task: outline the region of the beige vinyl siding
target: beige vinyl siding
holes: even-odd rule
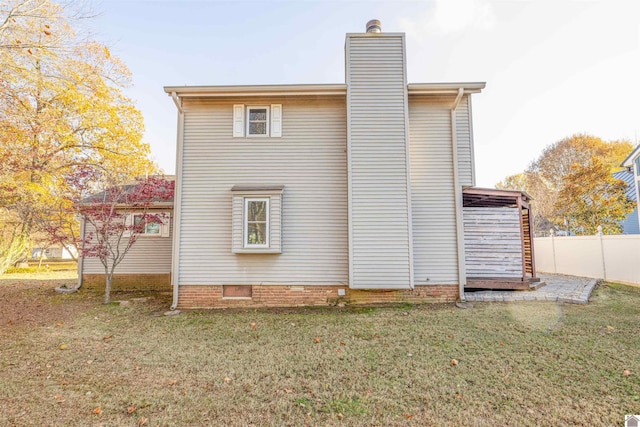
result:
[[[361,34],[347,36],[347,104],[349,125],[350,179],[351,267],[351,287],[362,289],[382,289],[409,288],[411,284],[411,246],[409,230],[408,179],[406,117],[407,94],[404,59],[404,39],[402,35],[389,35]]]
[[[470,95],[465,95],[462,99],[456,110],[456,134],[458,162],[458,168],[459,184],[464,187],[475,185],[473,153],[473,146],[471,126]]]
[[[169,233],[169,237],[153,236],[140,235],[123,260],[115,269],[115,274],[162,274],[171,272],[172,241],[173,239],[173,215],[171,215]],[[104,274],[104,267],[98,258],[84,258],[82,265],[84,274]],[[92,230],[90,224],[86,224],[85,236]]]
[[[346,117],[344,97],[286,97],[248,98],[221,99],[185,99],[183,103],[184,113],[184,129],[180,248],[178,283],[184,285],[255,284],[346,284],[348,280],[348,257],[346,165]],[[236,254],[232,252],[232,189],[234,185],[244,186],[261,185],[283,185],[282,200],[282,254]],[[282,136],[278,138],[236,138],[232,136],[234,104],[255,105],[282,104]]]
[[[464,207],[463,211],[465,238],[465,256],[467,273],[467,277],[521,277],[523,273],[522,258],[522,243],[520,231],[520,216],[518,208],[508,208]]]
[[[443,284],[458,284],[455,211],[451,131],[451,116],[450,109],[453,99],[449,97],[436,97],[416,96],[409,99],[411,165],[411,188],[413,223],[414,281],[416,285]]]

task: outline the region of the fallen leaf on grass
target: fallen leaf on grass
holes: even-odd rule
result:
[[[93,410],[93,414],[94,414],[98,415],[102,413],[102,409],[100,405],[99,407],[98,407]]]
[[[148,422],[148,418],[143,417],[139,419],[138,426],[140,426],[144,425]]]
[[[70,384],[67,382],[69,381],[62,381],[61,384],[63,386]]]
[[[131,413],[135,412],[136,408],[133,406],[129,406],[127,409],[127,413],[129,414],[133,414]]]
[[[410,420],[411,419],[413,418],[412,414],[406,414],[406,418]]]
[[[338,413],[337,416],[338,419],[341,420],[342,420],[344,416],[342,415],[344,414]]]
[[[62,397],[62,395],[55,395],[54,398],[57,399],[61,399]]]
[[[55,325],[59,327],[64,325],[64,322],[59,322]]]
[[[255,330],[257,328],[257,324],[254,322],[253,322],[250,324],[251,328]]]
[[[314,342],[316,343],[320,343],[321,339],[319,337],[315,337]]]
[[[610,330],[614,330],[615,328],[613,326],[607,325],[607,329]]]
[[[15,323],[11,320],[10,319],[7,323],[7,325],[12,325]]]
[[[141,369],[141,367],[137,365],[136,365],[134,369],[136,370],[136,371]]]
[[[450,364],[453,366],[457,366],[458,364],[458,360],[454,359],[451,359]]]
[[[225,377],[223,381],[227,384],[229,384],[231,381],[232,380],[228,377]]]
[[[627,369],[626,368],[623,372],[623,376],[629,376],[631,375],[631,371]]]
[[[112,338],[114,335],[112,334],[110,334],[105,336],[104,335],[103,340],[107,340]]]
[[[175,380],[173,380],[169,382],[169,385],[172,386],[176,385],[177,381]]]
[[[63,344],[59,346],[60,350],[65,350],[69,347],[65,344]]]

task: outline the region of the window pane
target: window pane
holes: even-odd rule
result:
[[[135,215],[134,218],[134,225],[137,226],[143,221],[143,219],[141,215]]]
[[[247,219],[249,222],[260,221],[265,222],[267,213],[266,214],[267,205],[267,201],[249,201],[248,204],[247,215]]]
[[[266,122],[256,122],[258,123],[251,122],[249,125],[249,134],[254,135],[266,135]]]
[[[250,245],[266,245],[266,223],[249,223],[247,229],[247,243]]]
[[[160,234],[160,224],[158,223],[147,223],[146,226],[145,233],[148,234]]]
[[[251,109],[249,113],[249,120],[252,121],[266,121],[267,112],[266,109]]]

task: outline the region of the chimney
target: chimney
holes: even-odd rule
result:
[[[405,60],[405,39],[402,33],[382,33],[380,20],[372,20],[367,23],[367,33],[347,33],[345,45],[348,125],[347,132],[347,165],[348,173],[350,269],[349,287],[353,289],[409,289],[413,287],[413,252],[410,234],[412,230],[409,185],[409,170],[408,101]]]
[[[366,25],[366,32],[369,33],[381,33],[381,21],[376,19],[375,19],[368,21]]]

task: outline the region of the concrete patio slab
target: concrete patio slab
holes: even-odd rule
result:
[[[491,290],[471,292],[465,292],[465,300],[472,302],[501,302],[530,301],[552,301],[577,304],[587,304],[590,296],[597,282],[596,279],[564,275],[552,274],[539,274],[540,280],[546,284],[536,290],[522,291]]]

